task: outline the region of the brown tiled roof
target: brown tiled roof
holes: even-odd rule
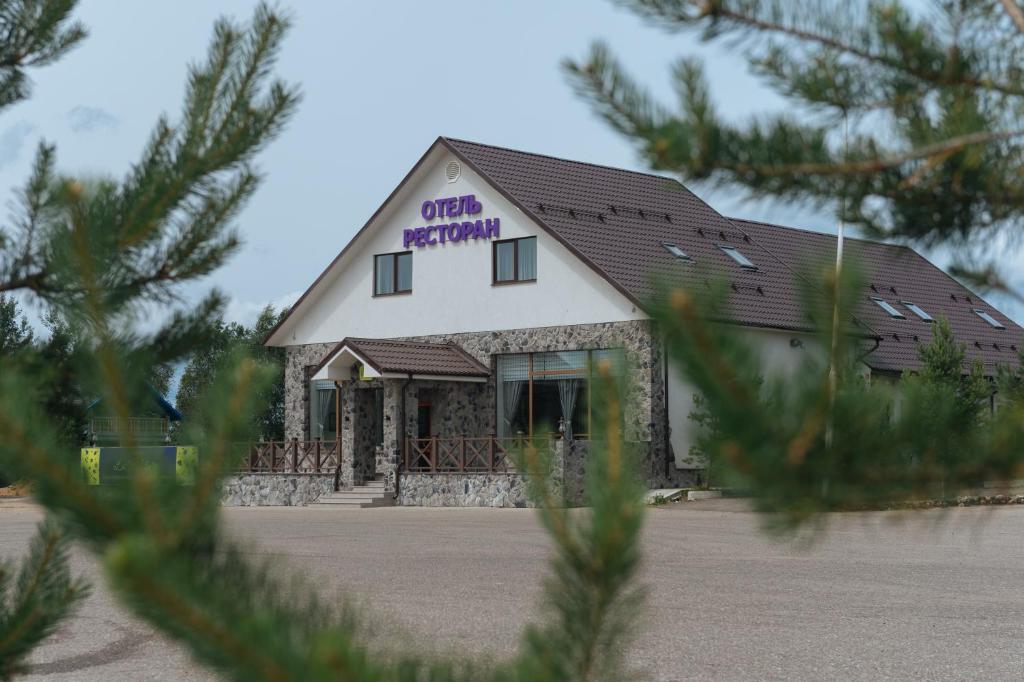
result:
[[[801,274],[807,266],[819,268],[835,260],[836,236],[741,220],[728,220],[674,179],[442,137],[447,146],[619,290],[640,305],[658,292],[656,282],[668,280],[699,288],[707,277],[725,277],[731,285],[730,317],[736,324],[809,332],[815,325],[805,316],[801,293],[808,281]],[[982,358],[990,374],[998,363],[1015,365],[1024,330],[908,247],[850,239],[848,254],[861,263],[868,285],[855,313],[862,333],[880,340],[878,346],[865,360],[875,370],[896,371],[919,368],[916,346],[931,339],[931,326],[900,305],[901,300],[916,303],[936,318],[946,316],[959,340],[967,344],[968,358]],[[736,246],[758,269],[742,269],[719,247]],[[871,295],[883,298],[904,312],[905,319],[893,319],[869,299]],[[1007,326],[997,331],[973,312],[975,308],[984,309]],[[694,261],[687,264],[669,253],[662,244],[675,243]]]
[[[987,373],[993,373],[997,365],[1017,365],[1018,349],[1024,341],[1024,330],[988,303],[909,247],[859,239],[846,239],[844,243],[844,259],[860,268],[864,283],[854,314],[877,333],[881,340],[878,348],[866,359],[874,369],[888,371],[914,370],[920,367],[916,345],[931,341],[933,325],[922,320],[903,305],[904,301],[914,303],[934,318],[945,317],[959,341],[966,344],[968,360],[979,358],[985,363]],[[836,235],[813,232],[748,220],[732,219],[735,223],[755,240],[800,272],[814,271],[835,261]],[[904,319],[894,319],[871,299],[880,297],[903,313]],[[1005,326],[1005,330],[995,329],[975,313],[976,308],[986,311]]]
[[[379,373],[412,374],[438,376],[485,377],[489,376],[489,369],[455,344],[438,344],[377,339],[347,338],[337,344],[323,359],[316,369],[318,370],[344,347],[348,347]]]

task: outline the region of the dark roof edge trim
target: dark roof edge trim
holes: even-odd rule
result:
[[[439,137],[429,147],[360,229],[289,309],[287,314],[268,332],[263,341],[263,345],[268,345],[270,340],[293,314],[311,293],[333,268],[353,246],[370,226],[425,162],[427,158],[443,139]]]

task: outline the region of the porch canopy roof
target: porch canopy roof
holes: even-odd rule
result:
[[[353,378],[353,368],[359,366],[359,378],[403,378],[477,382],[486,381],[490,374],[489,369],[457,345],[380,339],[346,338],[337,344],[324,358],[314,371],[313,380],[349,380]]]

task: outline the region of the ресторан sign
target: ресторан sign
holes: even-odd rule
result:
[[[408,248],[413,244],[418,248],[432,245],[470,240],[500,238],[500,221],[497,217],[470,221],[466,220],[405,229],[403,233],[403,247]],[[438,218],[451,218],[466,215],[476,215],[482,212],[482,204],[476,200],[475,194],[424,201],[421,207],[421,214],[426,221]]]

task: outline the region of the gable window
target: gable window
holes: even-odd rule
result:
[[[675,257],[686,262],[692,262],[692,258],[681,249],[680,247],[673,243],[662,242],[662,246]]]
[[[514,239],[495,242],[493,246],[493,283],[498,284],[536,281],[537,275],[536,254],[537,256],[536,237]]]
[[[995,329],[1005,329],[1005,325],[1004,325],[987,312],[981,309],[974,309],[975,314],[985,321]]]
[[[921,319],[926,322],[934,322],[934,318],[919,306],[909,301],[901,301],[902,304]]]
[[[905,316],[893,306],[883,299],[879,298],[873,298],[871,299],[891,317],[899,319],[905,319]]]
[[[378,255],[374,256],[374,295],[379,296],[412,292],[412,251]]]
[[[757,270],[757,267],[742,253],[736,247],[720,245],[719,248],[727,255],[743,268],[749,270]]]

